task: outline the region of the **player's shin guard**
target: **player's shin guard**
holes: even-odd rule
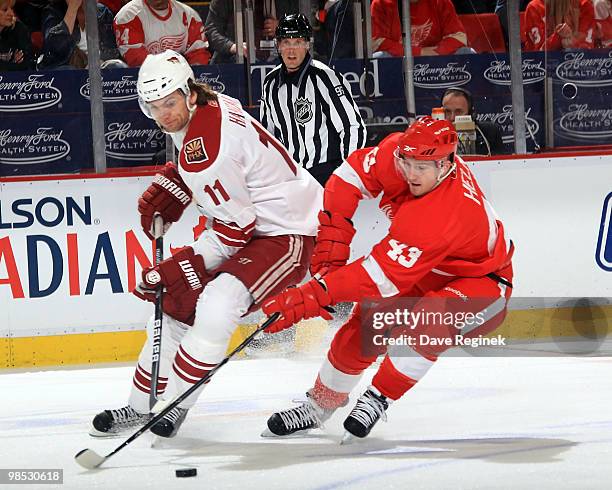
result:
[[[222,357],[224,352],[224,346],[203,341],[195,336],[192,330],[185,337],[178,349],[172,367],[169,382],[168,399],[183,393],[205,376],[213,368]],[[176,408],[170,412],[151,428],[151,432],[162,437],[174,437],[185,419],[188,409],[192,407],[206,384],[197,390]],[[202,359],[214,359],[216,362],[206,362]]]
[[[327,410],[334,410],[347,402],[349,394],[359,382],[362,376],[362,372],[347,373],[336,367],[332,363],[327,356],[321,367],[314,386],[310,392],[312,397],[319,405]]]
[[[152,316],[147,325],[147,340],[139,356],[138,363],[135,370],[132,382],[132,388],[128,403],[134,410],[140,413],[148,413],[150,408],[149,403],[151,385],[152,333],[154,319]],[[164,314],[163,322],[162,337],[162,350],[160,354],[160,365],[157,389],[157,394],[162,395],[165,391],[167,387],[169,371],[177,349],[187,330],[187,326]]]

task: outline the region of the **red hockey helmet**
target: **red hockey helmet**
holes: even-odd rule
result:
[[[453,125],[449,122],[445,120],[434,120],[430,116],[426,116],[419,119],[406,129],[399,142],[397,150],[397,156],[419,160],[436,161],[448,159],[452,161],[454,152],[456,153],[458,141],[457,133]]]

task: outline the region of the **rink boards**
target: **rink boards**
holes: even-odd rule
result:
[[[152,312],[152,306],[136,299],[129,292],[137,282],[141,268],[152,264],[153,246],[140,229],[136,206],[137,198],[151,181],[151,173],[109,175],[104,176],[2,180],[0,184],[0,368],[127,361],[135,358],[144,340],[143,325]],[[553,335],[581,335],[581,328],[575,323],[596,319],[598,332],[608,332],[612,313],[605,299],[612,297],[612,230],[610,226],[612,201],[612,168],[610,155],[566,155],[562,157],[494,160],[469,163],[484,191],[503,220],[516,245],[514,297],[526,299],[518,302],[502,328],[509,337],[547,338]],[[355,238],[354,257],[362,255],[385,234],[388,223],[373,200],[361,205],[355,218],[359,232]],[[192,205],[167,234],[165,254],[192,241],[199,216]],[[598,306],[573,302],[566,298],[605,298]],[[246,325],[237,331],[231,343],[236,344],[249,329]],[[311,330],[317,330],[316,341],[320,340],[321,322]]]

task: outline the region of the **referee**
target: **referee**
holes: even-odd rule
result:
[[[303,14],[288,14],[278,24],[275,34],[277,46],[282,62],[265,77],[259,116],[263,125],[282,142],[296,161],[301,163],[323,187],[334,171],[351,152],[364,146],[366,138],[366,129],[358,109],[352,98],[349,86],[340,73],[311,57],[309,51],[312,29],[308,20]]]

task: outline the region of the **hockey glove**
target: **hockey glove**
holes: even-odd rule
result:
[[[276,333],[290,327],[301,320],[320,316],[331,321],[332,315],[324,308],[330,306],[331,300],[325,288],[324,284],[316,280],[312,280],[300,286],[290,288],[265,302],[262,308],[263,312],[269,316],[276,312],[280,313],[279,318],[265,331],[269,333]]]
[[[190,190],[183,181],[179,174],[176,166],[169,161],[163,168],[160,173],[156,174],[153,182],[140,198],[138,202],[138,210],[141,216],[141,223],[143,230],[148,237],[152,240],[156,238],[153,227],[153,218],[156,213],[160,214],[164,223],[164,233],[169,226],[180,218],[184,210],[191,201],[192,194]]]
[[[310,271],[313,276],[318,273],[329,273],[341,267],[347,263],[350,255],[350,244],[356,232],[351,221],[345,218],[338,213],[331,213],[328,211],[320,211],[318,216],[319,222],[318,232],[315,246],[311,260]]]
[[[133,292],[138,297],[146,301],[155,302],[155,291],[162,286],[166,289],[163,298],[163,309],[164,313],[188,325],[193,325],[197,300],[205,285],[213,278],[206,271],[202,255],[196,255],[191,247],[185,247],[178,251],[170,258],[151,268],[145,268],[142,272],[142,283],[137,286]]]

